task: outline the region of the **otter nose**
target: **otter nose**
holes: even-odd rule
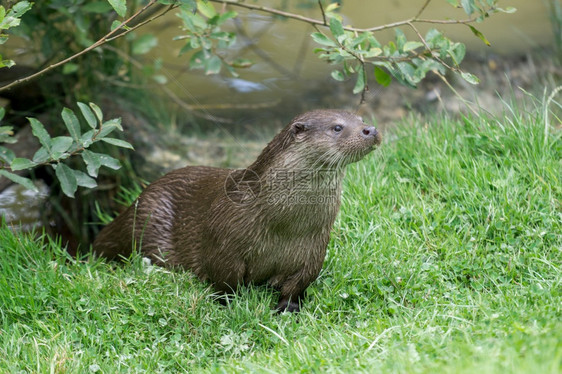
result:
[[[378,133],[377,129],[375,127],[371,126],[370,127],[366,127],[362,130],[362,134],[367,137],[371,136],[373,137],[377,135]]]

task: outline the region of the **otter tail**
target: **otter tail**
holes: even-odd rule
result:
[[[134,219],[131,207],[129,207],[126,211],[121,214],[110,223],[102,229],[94,241],[93,246],[94,253],[100,256],[110,259],[117,259],[125,257],[129,257],[132,253],[136,246],[136,241],[134,237]]]

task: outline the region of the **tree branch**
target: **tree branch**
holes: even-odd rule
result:
[[[427,7],[431,1],[432,0],[426,0],[426,2],[420,9],[414,18],[415,19],[419,18],[419,17]]]
[[[128,23],[132,21],[150,7],[155,4],[157,0],[151,0],[146,5],[114,29],[90,46],[79,52],[65,59],[51,65],[29,76],[14,81],[4,86],[0,87],[0,92],[7,90],[17,85],[34,79],[50,71],[75,59],[100,46],[119,37],[123,36],[151,21],[163,15],[175,7],[173,5],[169,7],[163,12],[140,23],[129,28],[126,28]],[[122,33],[115,35],[119,30],[123,30]]]
[[[451,66],[448,64],[442,59],[437,55],[435,55],[425,39],[414,25],[413,23],[408,23],[408,26],[410,26],[423,44],[428,52],[430,53],[432,57],[447,68],[451,70],[452,71],[454,71],[459,70],[455,67]]]
[[[462,20],[440,20],[422,19],[416,18],[420,15],[431,0],[427,0],[416,16],[408,19],[380,26],[369,28],[358,28],[347,26],[342,27],[346,30],[354,32],[374,32],[406,25],[410,23],[421,23],[444,24],[464,24],[476,22],[476,18],[470,18]],[[240,0],[207,0],[212,2],[224,4],[272,14],[280,16],[305,22],[312,25],[323,26],[328,26],[324,21],[272,8],[263,6],[245,3]]]
[[[318,4],[322,14],[324,25],[327,25],[327,20],[325,12],[323,7],[322,0],[318,0]]]

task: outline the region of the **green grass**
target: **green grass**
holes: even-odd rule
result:
[[[296,372],[507,373],[559,373],[562,369],[562,182],[562,143],[559,132],[551,135],[545,147],[540,110],[513,109],[497,119],[486,115],[455,120],[414,121],[395,129],[381,149],[348,170],[341,213],[335,226],[324,267],[319,279],[310,286],[304,310],[298,315],[271,313],[277,296],[263,286],[245,289],[225,307],[214,301],[209,288],[186,273],[145,266],[139,257],[122,266],[89,259],[80,262],[68,258],[56,242],[13,234],[4,224],[0,229],[0,372],[227,372]]]

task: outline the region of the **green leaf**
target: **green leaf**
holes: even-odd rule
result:
[[[167,77],[164,75],[160,74],[156,74],[151,77],[155,82],[162,85],[167,83],[168,81]]]
[[[385,87],[386,87],[391,83],[392,79],[392,77],[385,71],[379,67],[375,65],[374,72],[375,80],[381,85]]]
[[[116,159],[108,155],[103,154],[99,154],[99,160],[101,163],[101,165],[105,166],[111,169],[116,170],[120,168],[121,166],[120,162]]]
[[[197,10],[202,14],[208,18],[212,18],[217,15],[217,13],[213,5],[210,1],[198,1],[197,4]]]
[[[32,131],[33,135],[37,137],[42,145],[45,147],[48,152],[50,152],[51,143],[51,139],[48,133],[41,122],[34,118],[28,117],[28,119],[32,127]]]
[[[78,119],[72,110],[65,107],[62,111],[61,115],[64,122],[72,138],[77,142],[79,141],[81,133],[80,130],[80,124]]]
[[[312,39],[319,44],[331,47],[337,47],[337,44],[331,39],[325,35],[319,32],[316,32],[311,34]]]
[[[4,170],[0,170],[0,175],[5,177],[16,183],[17,183],[23,186],[29,190],[31,190],[38,193],[38,189],[33,183],[30,179],[22,177],[16,174],[8,172],[9,171]]]
[[[335,70],[331,72],[331,75],[334,80],[340,81],[344,81],[345,79],[345,75],[339,70]]]
[[[145,34],[133,41],[132,48],[132,54],[137,55],[147,54],[150,50],[158,45],[158,39],[154,35],[150,34]]]
[[[52,166],[55,168],[55,173],[60,183],[63,193],[69,197],[73,198],[75,193],[77,189],[77,181],[73,170],[69,167],[62,163]]]
[[[364,67],[361,64],[357,70],[357,80],[355,85],[353,89],[353,93],[356,94],[363,91],[365,87]]]
[[[79,65],[77,64],[71,63],[67,63],[63,65],[62,73],[65,75],[71,74],[76,72],[77,70],[78,72]]]
[[[116,170],[121,167],[120,162],[116,159],[108,155],[97,153],[87,150],[85,150],[82,154],[83,159],[87,166],[87,170],[89,175],[93,177],[97,177],[100,166],[105,166],[111,169]]]
[[[423,43],[415,41],[409,41],[405,43],[403,47],[403,51],[406,52],[412,51],[420,47],[423,47]]]
[[[459,4],[458,0],[446,0],[448,3],[455,7],[458,7],[459,5]]]
[[[124,17],[126,13],[127,9],[126,4],[126,0],[107,0],[109,3],[120,17]]]
[[[95,130],[90,130],[81,135],[80,143],[84,148],[88,148],[94,141],[93,138],[95,134]]]
[[[472,74],[467,72],[461,72],[461,77],[467,82],[475,85],[479,83],[479,78]]]
[[[466,48],[464,44],[462,43],[455,43],[449,50],[449,54],[457,66],[461,63],[465,56],[466,52]]]
[[[397,51],[397,49],[396,45],[393,41],[389,41],[387,45],[383,47],[383,51],[385,56],[390,56],[394,55]]]
[[[8,16],[19,17],[23,16],[24,13],[31,9],[31,8],[33,4],[28,1],[19,1],[7,12]]]
[[[65,136],[60,136],[52,139],[52,153],[63,153],[68,151],[74,142],[74,141],[71,137]]]
[[[215,23],[218,27],[219,26],[229,19],[238,17],[237,16],[237,12],[231,11],[226,11],[218,16],[217,18],[215,15],[216,20]]]
[[[516,8],[509,6],[505,8],[499,8],[501,7],[494,8],[501,12],[511,14],[516,12],[517,10]]]
[[[178,54],[180,56],[181,56],[186,53],[194,49],[194,48],[191,44],[191,40],[188,40],[188,41],[180,50]]]
[[[0,67],[7,67],[9,68],[15,65],[15,62],[12,60],[3,60],[0,54]],[[0,44],[2,44],[1,42]]]
[[[93,129],[97,128],[97,123],[96,118],[93,112],[92,111],[86,104],[81,102],[76,102],[79,107],[83,116],[86,120],[87,124]]]
[[[417,68],[414,73],[417,81],[421,81],[426,75],[428,71],[436,71],[444,74],[444,66],[437,61],[432,59],[423,60],[419,59],[414,59],[413,61]]]
[[[103,123],[99,132],[96,136],[98,140],[100,140],[112,132],[116,129],[123,130],[120,123],[121,119],[119,118],[120,119],[115,119],[109,120]]]
[[[414,67],[410,63],[406,62],[400,62],[396,64],[395,63],[395,67],[391,68],[390,73],[400,82],[411,87],[416,87],[415,80],[413,79],[415,71]]]
[[[51,159],[50,155],[44,147],[42,147],[36,151],[32,159],[35,163],[39,164],[44,163],[50,160]]]
[[[29,169],[35,167],[37,164],[28,159],[24,158],[13,158],[12,163],[11,162],[10,167],[12,171],[16,171],[20,170]]]
[[[183,20],[184,28],[194,33],[197,33],[206,29],[207,27],[207,23],[205,19],[198,14],[196,14],[191,10],[185,9],[185,7],[181,7],[178,16]]]
[[[330,19],[330,29],[333,35],[339,40],[339,37],[343,35],[344,33],[343,25],[342,24],[337,18],[334,17]]]
[[[217,74],[219,73],[221,69],[222,63],[221,59],[218,56],[214,55],[212,57],[207,60],[206,59],[205,68],[205,73],[206,75]]]
[[[179,0],[179,3],[183,5],[181,6],[184,7],[186,6],[194,12],[197,10],[197,4],[196,0]],[[160,2],[167,1],[169,1],[169,4],[173,4],[178,2],[178,0],[160,0]]]
[[[397,28],[396,30],[395,28],[395,33],[396,43],[398,50],[403,50],[406,43],[407,39],[404,33],[401,29]]]
[[[354,38],[350,41],[349,47],[353,49],[357,49],[362,50],[366,49],[368,44],[370,44],[369,39],[369,33],[365,32],[364,32],[358,35],[358,37]]]
[[[377,47],[373,47],[369,49],[364,55],[365,58],[371,58],[379,56],[383,52],[381,48]]]
[[[15,158],[15,153],[11,150],[5,147],[1,146],[0,147],[0,164],[5,163],[11,163]]]
[[[206,54],[204,50],[200,50],[192,55],[192,56],[189,63],[190,69],[197,69],[204,68],[207,58]]]
[[[21,17],[29,10],[30,10],[33,4],[27,1],[20,1],[14,4],[6,13],[4,7],[1,7],[3,11],[5,16],[0,19],[0,30],[18,26],[21,21]]]
[[[84,150],[83,154],[82,152],[82,157],[87,167],[88,174],[93,177],[97,177],[98,175],[99,168],[102,166],[100,158],[101,154],[96,153],[88,150]]]
[[[113,8],[105,1],[95,1],[82,5],[81,7],[81,11],[91,13],[95,13],[102,14],[107,12],[111,10]]]
[[[325,7],[325,12],[333,12],[341,6],[340,2],[333,2],[329,4]]]
[[[251,60],[242,58],[238,58],[234,60],[233,60],[230,65],[235,68],[248,68],[254,65],[254,62]]]
[[[100,139],[105,142],[116,146],[125,148],[132,149],[134,150],[133,146],[129,143],[123,140],[114,138],[102,138],[104,139]]]
[[[432,29],[429,29],[425,36],[425,40],[429,43],[430,43],[430,46],[437,44],[439,41],[443,39],[443,36],[441,32],[434,28],[430,28]]]
[[[97,187],[97,182],[92,178],[83,172],[78,170],[72,170],[73,172],[78,186],[80,186],[88,188],[93,188]]]
[[[466,14],[470,16],[474,11],[474,0],[461,0],[461,5],[464,10]]]
[[[12,126],[0,126],[0,143],[7,143],[12,144],[17,142],[17,139],[12,135],[14,135]]]
[[[89,105],[90,107],[94,112],[100,124],[103,120],[103,117],[101,109],[94,103],[90,102]]]
[[[112,31],[116,29],[122,25],[122,22],[118,20],[114,20],[111,25],[110,28],[111,32]]]
[[[467,26],[470,28],[474,35],[475,35],[484,42],[487,46],[491,46],[491,44],[490,43],[482,33],[474,27],[470,25]]]

